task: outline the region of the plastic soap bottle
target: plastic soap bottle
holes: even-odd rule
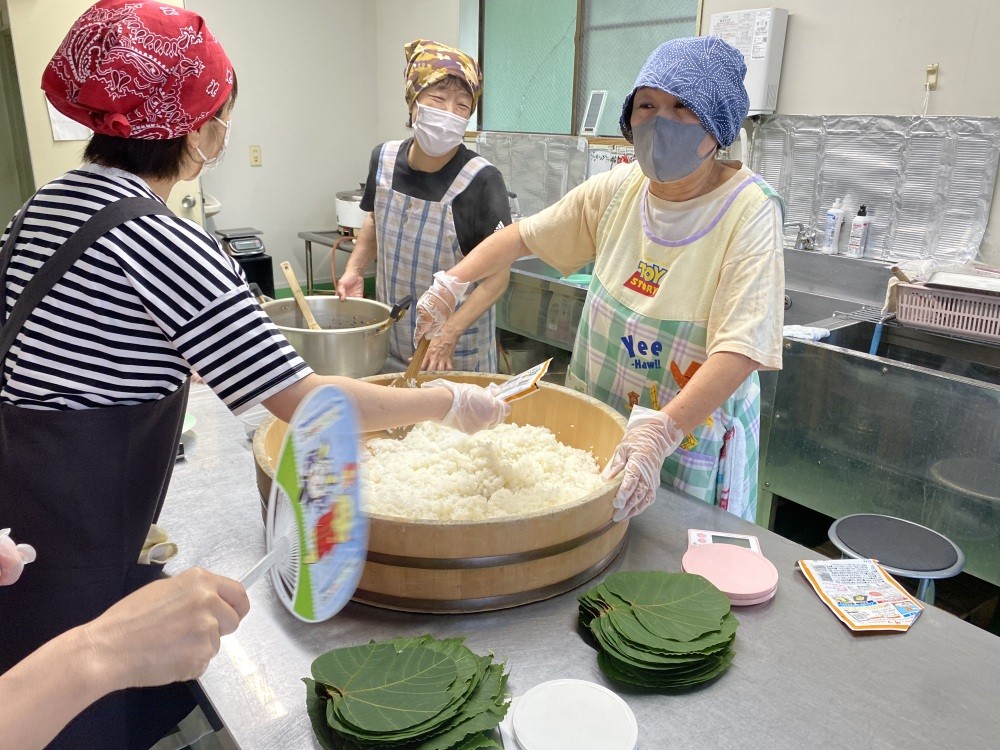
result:
[[[852,221],[848,249],[846,256],[854,258],[860,258],[864,256],[866,246],[870,227],[870,218],[867,214],[866,205],[861,205],[857,215]]]
[[[826,212],[823,245],[822,243],[821,252],[832,255],[837,253],[840,235],[844,220],[845,212],[843,208],[843,202],[842,198],[836,198],[832,207]]]

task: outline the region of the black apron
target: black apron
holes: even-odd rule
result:
[[[157,519],[171,476],[185,412],[189,380],[166,398],[138,405],[78,410],[37,410],[0,403],[0,525],[12,527],[16,539],[31,543],[39,553],[15,585],[0,588],[0,674],[56,635],[95,618],[128,594],[163,575],[161,565],[136,563],[150,525]],[[73,720],[49,747],[148,750],[194,708],[191,685],[179,683],[170,686],[119,691],[100,700]],[[0,368],[27,316],[86,249],[107,232],[125,222],[144,215],[172,214],[164,205],[150,198],[128,198],[115,202],[95,214],[48,259],[24,289],[0,330]],[[27,211],[27,205],[12,227],[7,241],[0,251],[0,294],[18,233]]]

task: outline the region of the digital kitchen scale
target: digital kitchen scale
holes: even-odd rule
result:
[[[246,257],[263,254],[265,250],[261,235],[262,231],[251,227],[241,227],[233,229],[216,230],[216,233],[220,238],[223,247],[229,255]]]
[[[754,536],[696,529],[689,529],[688,534],[689,547],[708,544],[728,544],[746,548],[760,554],[761,550],[758,539]]]
[[[700,530],[689,530],[689,547],[682,559],[682,568],[684,572],[702,576],[727,595],[733,606],[747,606],[766,602],[775,596],[778,580],[778,572],[774,565],[760,553],[759,540],[751,536]]]

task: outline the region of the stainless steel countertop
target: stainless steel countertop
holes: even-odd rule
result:
[[[305,677],[314,658],[329,649],[402,635],[466,636],[469,647],[478,652],[494,652],[510,668],[510,688],[515,696],[554,677],[587,679],[614,688],[637,714],[640,748],[828,748],[837,744],[859,748],[995,747],[1000,733],[996,686],[1000,668],[1000,639],[935,608],[928,608],[909,633],[854,636],[834,618],[793,567],[795,559],[817,557],[816,553],[722,511],[661,489],[656,503],[633,522],[627,547],[608,571],[652,569],[679,570],[689,527],[754,534],[781,574],[776,598],[767,604],[735,610],[740,620],[734,665],[717,681],[685,694],[661,695],[615,685],[598,670],[594,652],[576,632],[576,595],[588,587],[539,603],[500,612],[458,616],[399,613],[352,603],[329,622],[309,625],[293,619],[264,580],[250,591],[252,609],[236,634],[227,637],[201,682],[239,746],[245,749],[318,748],[305,709]],[[169,567],[174,573],[194,564],[237,578],[265,552],[251,449],[241,424],[204,385],[193,388],[188,410],[198,418],[193,435],[185,437],[187,458],[177,464],[161,521],[181,548]]]

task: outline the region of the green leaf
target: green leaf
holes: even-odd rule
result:
[[[491,748],[497,748],[503,750],[503,746],[497,742],[488,735],[484,733],[471,735],[457,745],[453,746],[450,750],[488,750]]]
[[[387,741],[401,742],[428,737],[443,732],[450,724],[463,719],[467,701],[477,688],[491,663],[492,657],[479,657],[463,645],[463,639],[453,639],[438,641],[431,640],[421,641],[425,647],[444,653],[455,660],[458,676],[449,690],[454,699],[440,713],[426,721],[402,731],[387,733],[372,733],[353,726],[336,717],[332,723],[341,734],[346,734],[362,745],[377,744],[384,747]],[[401,640],[394,640],[393,645],[407,647]],[[407,638],[407,643],[414,643]]]
[[[650,633],[663,639],[687,642],[711,632],[719,632],[721,619],[730,611],[730,602],[726,595],[701,576],[683,573],[672,574],[660,571],[619,573],[608,577],[603,583],[609,591],[629,604],[637,619]]]
[[[444,653],[419,645],[399,651],[393,643],[377,643],[334,650],[316,659],[312,666],[313,678],[327,687],[334,713],[350,725],[370,733],[391,733],[405,730],[438,715],[452,700],[449,690],[457,676],[456,663]]]
[[[322,686],[308,678],[303,678],[303,682],[306,684],[307,692],[306,700],[307,704],[307,712],[318,740],[325,750],[342,750],[343,745],[340,739],[332,730],[326,720],[326,708],[329,700],[321,694]]]
[[[635,617],[630,611],[614,610],[605,615],[616,633],[623,639],[639,649],[657,653],[671,654],[694,653],[705,654],[720,650],[731,642],[739,623],[736,617],[730,612],[723,617],[718,631],[710,632],[690,641],[677,641],[660,638],[650,633]]]
[[[415,746],[413,750],[448,750],[469,735],[495,729],[503,718],[508,708],[506,685],[507,679],[501,664],[491,664],[475,693],[463,707],[462,717],[453,721],[440,733]]]
[[[460,638],[438,640],[426,635],[335,650],[316,659],[312,666],[314,680],[307,680],[307,709],[320,745],[326,750],[476,750],[502,747],[490,736],[508,710],[507,676],[502,664],[494,664],[492,655],[480,657],[468,649]]]
[[[730,650],[720,657],[712,657],[713,661],[695,675],[688,675],[677,678],[646,671],[629,668],[616,661],[607,653],[602,651],[598,655],[598,664],[602,671],[609,677],[618,681],[649,688],[664,689],[681,689],[693,686],[715,678],[727,669],[735,655]]]

